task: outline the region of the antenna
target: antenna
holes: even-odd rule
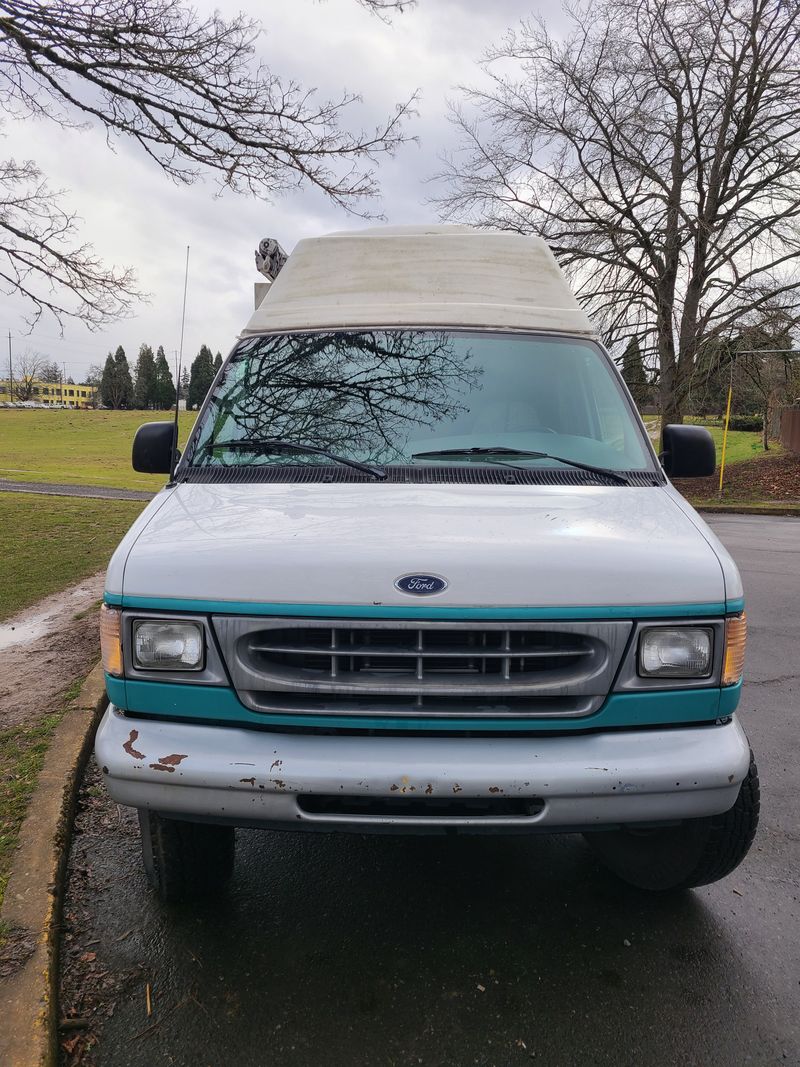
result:
[[[170,482],[174,481],[175,475],[178,432],[178,423],[180,388],[180,375],[184,337],[187,290],[188,284],[189,246],[186,247],[186,258],[180,340],[176,383],[176,396],[174,418],[174,427],[170,466]]]

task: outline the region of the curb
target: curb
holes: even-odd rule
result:
[[[796,507],[781,507],[780,505],[759,507],[760,506],[729,506],[722,504],[718,505],[701,503],[702,504],[693,505],[700,514],[731,514],[800,517],[800,510]]]
[[[21,831],[0,917],[10,928],[28,933],[36,945],[28,960],[11,976],[0,980],[0,1063],[5,1067],[53,1067],[57,1061],[57,1007],[58,963],[63,885],[70,839],[70,831],[82,774],[91,752],[96,726],[107,704],[102,669],[99,663],[86,678],[77,699],[71,703],[54,733]]]

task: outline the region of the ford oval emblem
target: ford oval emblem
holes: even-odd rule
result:
[[[448,586],[448,581],[439,576],[427,574],[407,574],[398,578],[394,584],[399,591],[416,596],[429,596],[443,592]]]

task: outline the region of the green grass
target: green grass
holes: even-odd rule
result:
[[[729,431],[728,435],[726,453],[726,465],[741,462],[755,458],[781,454],[784,449],[776,442],[770,442],[770,452],[764,451],[761,432]],[[723,429],[718,427],[707,427],[716,445],[718,466],[721,460],[723,437]]]
[[[144,506],[144,502],[61,497],[7,492],[0,492],[0,528],[3,532],[0,559],[0,619],[103,568],[117,544]]]
[[[61,709],[47,716],[37,724],[20,726],[0,731],[0,909],[11,870],[13,855],[30,798],[35,788],[53,732],[63,717],[68,703],[78,695],[82,682],[78,680],[72,684],[65,695]],[[0,942],[4,933],[0,929]]]
[[[771,440],[769,453],[764,451],[761,432],[735,431],[731,430],[728,434],[726,453],[726,465],[766,456],[782,454],[784,448],[778,443]],[[644,420],[649,435],[657,448],[660,431],[660,418],[653,416],[645,416]],[[706,426],[715,442],[718,467],[722,457],[723,430],[722,426]],[[686,422],[693,422],[691,418]]]
[[[145,422],[165,420],[171,416],[166,412],[124,411],[17,410],[0,408],[0,479],[92,485],[157,491],[165,481],[165,476],[140,474],[131,468],[131,445],[136,429]],[[196,412],[180,412],[179,441],[184,443],[196,417]]]

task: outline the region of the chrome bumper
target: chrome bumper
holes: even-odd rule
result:
[[[718,814],[732,807],[749,765],[749,744],[736,718],[724,725],[604,732],[576,736],[492,738],[291,734],[128,718],[111,704],[98,730],[95,752],[111,797],[120,803],[157,811],[167,816],[287,829],[405,832],[525,832],[596,828],[624,823],[669,821]],[[529,814],[490,813],[476,815],[439,812],[428,800],[530,800]],[[342,809],[357,809],[363,798],[402,798],[409,802],[404,811],[376,814]],[[331,798],[327,811],[308,798]]]

